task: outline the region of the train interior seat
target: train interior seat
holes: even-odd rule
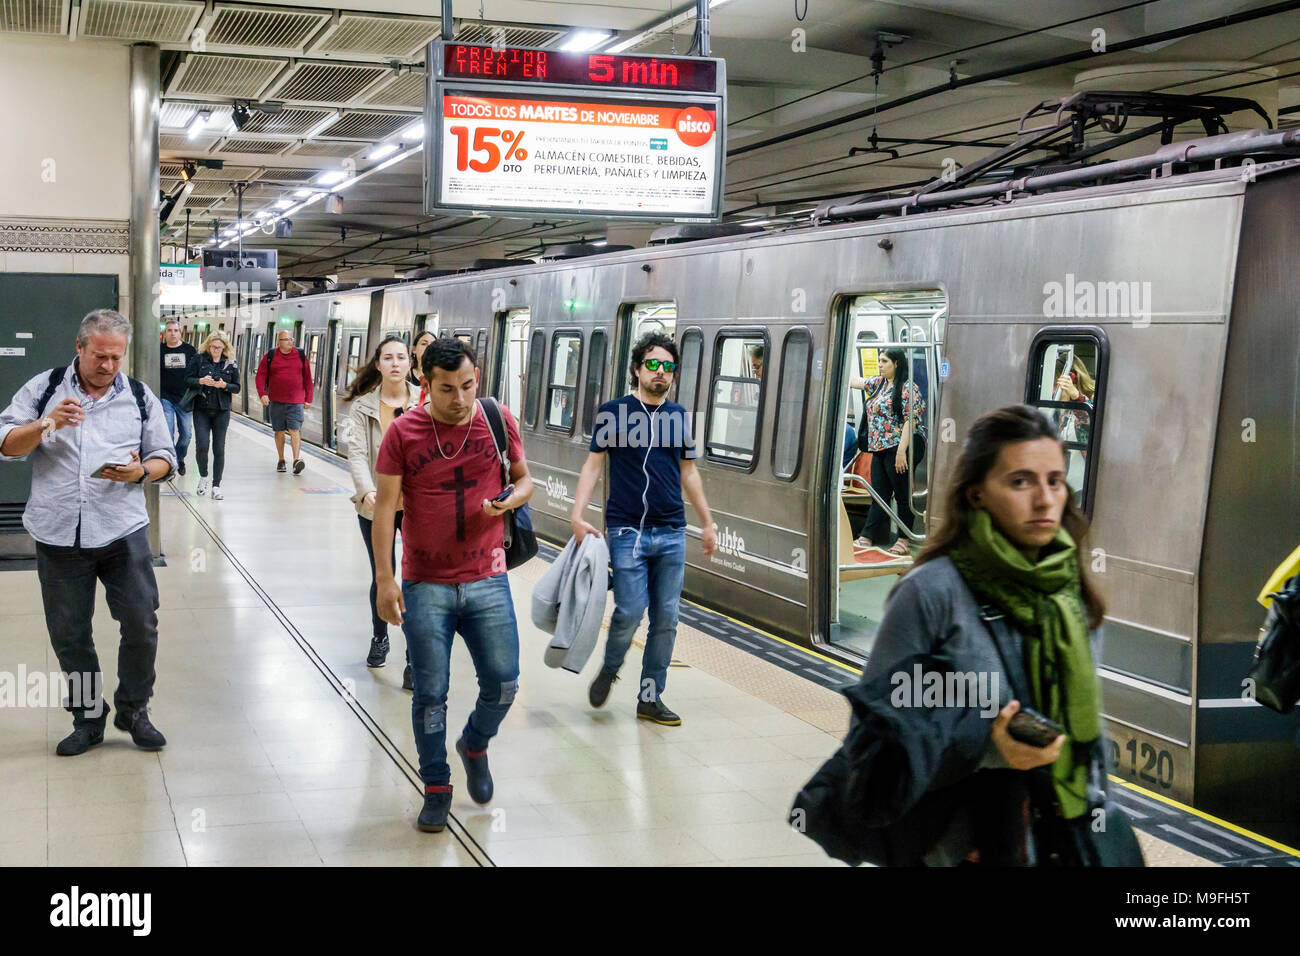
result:
[[[839,579],[841,583],[902,573],[913,564],[912,559],[890,556],[881,550],[855,548],[847,511],[842,496],[839,500],[837,563],[839,567]]]

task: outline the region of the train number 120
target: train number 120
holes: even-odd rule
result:
[[[1113,740],[1109,741],[1109,762],[1112,772],[1128,775],[1150,784],[1157,784],[1166,790],[1172,786],[1174,778],[1174,767],[1173,756],[1168,750],[1158,749],[1149,743],[1130,739],[1123,748],[1129,757],[1127,769],[1122,765],[1120,744]],[[1139,770],[1139,754],[1142,764]]]

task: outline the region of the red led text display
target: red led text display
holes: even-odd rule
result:
[[[717,92],[717,64],[709,59],[566,52],[513,48],[496,49],[486,46],[452,43],[444,45],[444,76],[448,78],[465,78],[576,85],[591,87],[612,87],[693,92]]]

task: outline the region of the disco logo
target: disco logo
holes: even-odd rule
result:
[[[702,146],[708,142],[713,135],[715,127],[714,118],[710,113],[695,107],[690,107],[681,111],[678,115],[675,123],[675,127],[678,137],[684,144],[694,147]]]

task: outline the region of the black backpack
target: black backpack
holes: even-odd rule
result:
[[[37,401],[37,420],[41,419],[48,404],[66,374],[67,366],[50,369],[46,390]],[[148,408],[145,397],[145,391],[143,383],[133,378],[128,377],[128,381],[135,399],[140,414],[142,435],[148,416]]]

